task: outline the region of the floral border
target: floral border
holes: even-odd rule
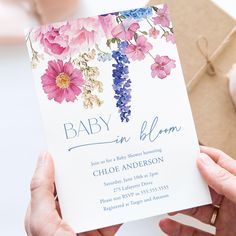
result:
[[[131,103],[132,81],[129,75],[129,64],[135,61],[141,61],[148,57],[153,58],[153,64],[150,66],[152,78],[164,79],[168,77],[176,66],[175,61],[166,55],[153,55],[153,46],[149,39],[161,40],[165,39],[166,43],[171,43],[175,44],[175,39],[167,5],[148,7],[102,15],[95,17],[90,17],[62,23],[58,23],[39,27],[30,31],[26,39],[31,52],[32,58],[31,63],[34,70],[45,59],[45,55],[37,52],[34,46],[42,48],[45,54],[54,59],[47,62],[48,66],[41,78],[42,87],[49,100],[53,100],[58,103],[67,102],[74,102],[80,98],[83,102],[83,105],[85,109],[102,106],[103,102],[99,95],[103,92],[103,84],[100,80],[99,75],[99,68],[91,65],[96,60],[102,63],[113,61],[113,72],[112,70],[114,96],[120,116],[121,122],[129,122],[131,114]],[[140,23],[145,21],[150,31],[142,30]],[[106,45],[101,45],[101,40],[106,38]]]

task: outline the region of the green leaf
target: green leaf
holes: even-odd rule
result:
[[[149,34],[145,31],[140,31],[142,34],[147,35]]]
[[[134,36],[135,41],[137,41],[138,35],[139,34],[135,33]]]
[[[120,19],[126,19],[126,17],[122,15],[121,14]]]
[[[111,40],[109,38],[106,43],[106,44],[110,49],[111,47]]]
[[[114,43],[118,40],[116,38],[112,38],[111,41],[113,43]]]

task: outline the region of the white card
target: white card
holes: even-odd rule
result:
[[[153,7],[149,7],[49,25],[30,30],[27,34],[27,43],[32,61],[35,82],[40,104],[49,150],[54,159],[56,174],[56,186],[63,218],[77,233],[184,209],[211,203],[209,190],[197,170],[196,159],[199,153],[198,142],[174,37],[167,5],[160,5]]]

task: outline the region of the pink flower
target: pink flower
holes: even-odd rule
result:
[[[153,16],[154,24],[159,24],[164,27],[169,27],[170,25],[170,21],[169,10],[167,4],[164,4],[163,8],[162,9],[158,9],[156,13],[158,14],[156,15],[158,16],[154,17]]]
[[[101,30],[100,25],[98,21],[98,18],[88,17],[89,18],[80,19],[74,22],[73,22],[71,31],[73,34],[72,44],[74,47],[83,46],[86,48],[90,48],[90,47],[94,46],[95,42],[99,42],[98,41],[101,35]]]
[[[151,66],[152,73],[152,77],[155,78],[156,76],[161,79],[163,79],[167,77],[171,73],[171,69],[175,68],[176,67],[175,62],[176,61],[171,59],[167,56],[161,56],[157,55],[155,59],[155,63]]]
[[[125,53],[127,56],[133,60],[138,60],[140,61],[144,59],[145,58],[145,54],[150,51],[153,47],[151,43],[148,42],[146,37],[144,36],[139,36],[136,41],[136,45],[132,44],[131,44],[126,48]]]
[[[104,16],[100,16],[98,17],[99,21],[99,22],[104,32],[107,39],[113,38],[112,37],[111,30],[112,32],[112,30],[117,24],[114,16],[110,14]]]
[[[126,19],[120,24],[115,27],[111,32],[112,36],[119,39],[128,41],[132,39],[135,33],[140,27],[140,26],[136,21],[128,19]]]
[[[149,32],[149,37],[151,37],[155,39],[157,39],[158,36],[160,32],[154,27],[150,29]]]
[[[70,46],[70,30],[71,28],[69,23],[68,23],[64,25],[58,24],[51,25],[39,27],[36,31],[33,32],[33,38],[35,41],[39,41],[44,48],[44,51],[48,54],[54,56],[59,59],[63,59],[67,57],[72,52],[72,48]]]
[[[39,41],[44,48],[44,51],[48,54],[53,56],[58,59],[64,59],[74,53],[82,49],[86,50],[94,46],[95,42],[98,43],[100,38],[105,34],[109,37],[109,32],[114,26],[112,20],[108,17],[101,22],[100,22],[98,17],[89,17],[87,18],[81,19],[74,21],[68,22],[65,24],[58,23],[40,27],[34,32],[33,38],[35,41]]]
[[[174,34],[169,33],[165,36],[166,38],[167,43],[168,42],[172,42],[174,45],[176,42],[176,40]]]
[[[70,62],[66,62],[64,65],[62,60],[57,60],[52,61],[48,61],[48,67],[45,73],[41,78],[41,80],[43,87],[44,92],[48,95],[48,100],[54,99],[55,102],[62,103],[65,99],[66,101],[67,102],[74,102],[77,96],[81,94],[81,88],[80,88],[84,83],[83,77],[81,71],[73,67],[73,64]]]

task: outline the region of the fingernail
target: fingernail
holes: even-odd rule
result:
[[[200,154],[199,158],[202,163],[207,166],[208,166],[212,165],[213,161],[209,156],[203,153],[200,153]]]

